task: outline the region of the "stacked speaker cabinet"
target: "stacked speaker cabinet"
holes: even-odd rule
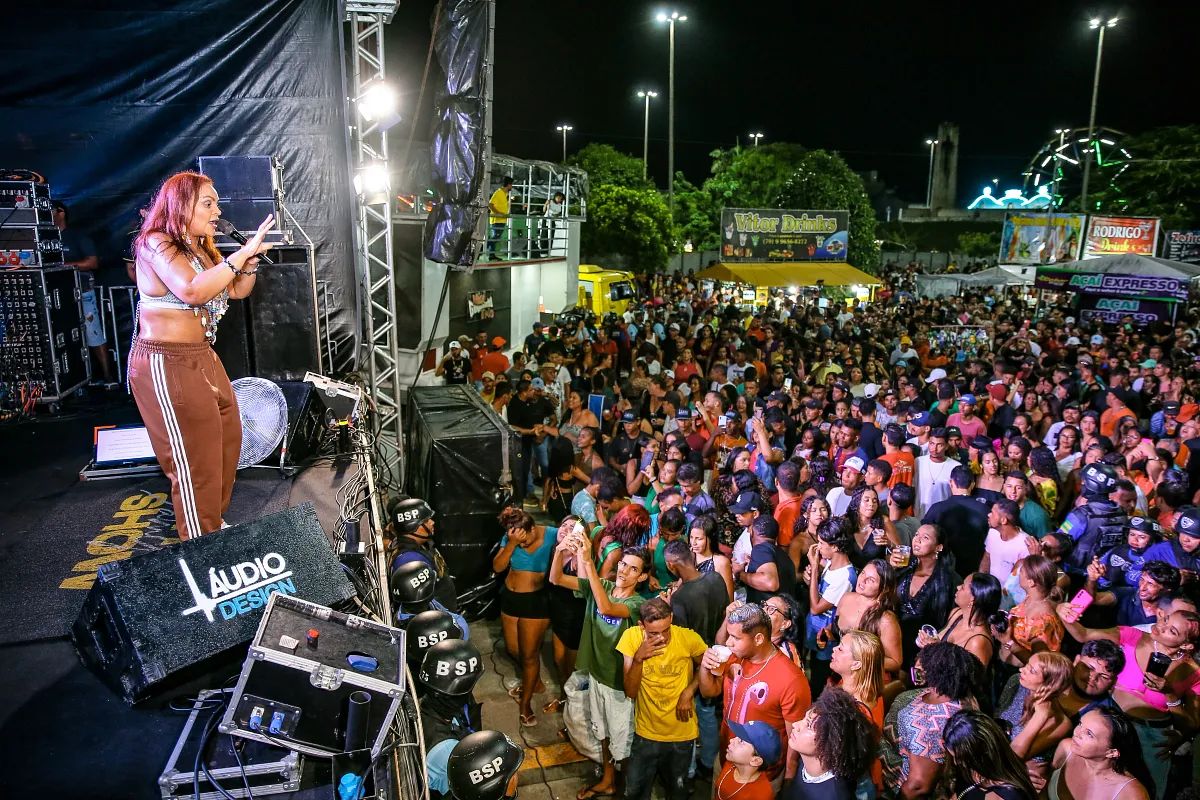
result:
[[[37,393],[41,402],[56,403],[86,383],[89,377],[90,364],[82,332],[79,273],[70,266],[44,269],[13,269],[0,271],[0,383],[7,384],[11,391],[18,388]]]

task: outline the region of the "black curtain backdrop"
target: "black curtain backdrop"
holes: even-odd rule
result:
[[[45,176],[55,197],[70,205],[70,225],[92,234],[102,259],[102,282],[128,284],[121,258],[142,209],[166,176],[195,167],[201,155],[276,155],[282,159],[288,207],[316,245],[318,278],[330,282],[332,339],[343,344],[334,359],[335,372],[353,367],[359,330],[353,242],[352,196],[344,101],[342,24],[338,0],[152,0],[69,0],[43,3],[4,3],[0,15],[9,66],[0,88],[0,169],[32,169]]]

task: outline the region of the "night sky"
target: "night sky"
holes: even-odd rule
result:
[[[1057,127],[1087,126],[1097,35],[1086,23],[1091,16],[1120,17],[1106,35],[1096,124],[1131,133],[1162,125],[1197,123],[1195,35],[1200,28],[1200,4],[1133,3],[1108,6],[1077,2],[946,4],[941,11],[916,3],[693,2],[672,6],[618,0],[607,2],[501,0],[497,13],[495,149],[517,157],[558,160],[562,151],[556,124],[571,123],[568,151],[599,141],[640,157],[644,106],[634,92],[643,86],[661,92],[651,106],[649,169],[660,188],[666,184],[668,49],[667,25],[653,21],[656,10],[675,8],[690,18],[676,27],[676,167],[697,183],[709,174],[711,150],[761,130],[765,142],[782,140],[839,151],[855,170],[874,170],[906,200],[923,201],[929,154],[923,140],[934,135],[941,120],[960,124],[959,199],[963,205],[995,176],[1003,188],[1019,186],[1020,173]],[[411,106],[416,101],[434,0],[405,0],[389,32],[389,69]]]

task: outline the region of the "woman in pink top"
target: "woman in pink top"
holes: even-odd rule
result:
[[[1118,676],[1112,696],[1137,727],[1145,760],[1154,778],[1156,798],[1163,800],[1170,764],[1170,752],[1174,749],[1172,730],[1178,721],[1180,731],[1191,730],[1191,708],[1200,692],[1200,668],[1192,656],[1200,636],[1200,615],[1185,609],[1161,615],[1148,632],[1125,626],[1108,629],[1090,629],[1079,624],[1080,610],[1069,602],[1057,606],[1057,612],[1069,634],[1080,642],[1105,638],[1120,645],[1125,655],[1125,667]],[[1160,677],[1146,670],[1152,656],[1168,658],[1165,675]]]

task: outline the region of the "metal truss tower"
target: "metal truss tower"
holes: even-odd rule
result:
[[[366,119],[357,107],[357,102],[371,86],[385,81],[384,27],[390,23],[400,0],[350,0],[346,5],[348,33],[352,38],[350,82],[351,106],[348,110],[354,171],[358,182],[356,247],[365,303],[364,321],[370,398],[377,416],[377,443],[382,469],[401,479],[402,446],[401,407],[394,272],[391,191],[373,191],[362,184],[366,174],[387,175],[389,167],[387,126]]]

